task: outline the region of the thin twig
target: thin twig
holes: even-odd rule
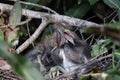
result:
[[[96,17],[97,16],[92,16],[86,19],[87,21]]]
[[[104,25],[106,23],[106,19],[108,19],[112,16],[118,11],[116,10],[115,9],[112,13],[103,19]]]
[[[21,22],[18,24],[14,25],[8,24],[9,25],[0,26],[0,28],[6,28],[10,26],[19,26],[27,23],[32,20],[30,19],[32,18],[30,18],[26,19],[26,20]]]
[[[42,8],[51,12],[55,14],[59,14],[57,12],[45,6],[40,5],[28,2],[20,1],[20,3],[27,5],[29,5],[37,7]],[[11,1],[17,1],[15,0],[8,0]]]
[[[81,30],[79,28],[79,32],[81,36],[82,40],[85,40],[84,36]]]
[[[42,22],[33,34],[30,38],[26,40],[23,44],[16,49],[16,51],[18,54],[22,52],[24,50],[33,42],[37,39],[40,34],[49,23],[49,20],[43,19]]]
[[[25,25],[27,26],[27,30],[29,37],[31,36],[28,23]],[[35,45],[33,41],[32,44],[33,48],[35,48]]]
[[[114,22],[115,24],[115,21],[116,23],[115,18],[118,17],[117,13],[112,19],[110,22],[110,23]]]
[[[87,38],[85,39],[85,43],[86,42],[94,35],[92,34]]]
[[[95,35],[93,35],[89,44],[90,47],[93,43]]]

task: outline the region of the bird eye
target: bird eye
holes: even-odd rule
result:
[[[67,49],[71,47],[67,44],[65,44],[64,47],[64,49]]]

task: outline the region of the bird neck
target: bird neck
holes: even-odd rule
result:
[[[60,50],[60,55],[63,59],[63,61],[62,65],[67,72],[69,72],[75,70],[77,68],[78,68],[79,65],[74,63],[67,58],[65,54],[63,49]]]

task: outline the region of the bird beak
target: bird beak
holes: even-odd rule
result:
[[[74,41],[75,37],[71,31],[67,29],[62,30],[60,29],[58,30],[57,31],[57,36],[56,41],[59,47],[60,46],[65,44],[63,43],[68,43],[69,42],[73,44],[74,45],[75,45]]]

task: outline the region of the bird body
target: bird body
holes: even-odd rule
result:
[[[64,50],[60,50],[60,55],[62,55],[63,60],[63,64],[62,65],[67,72],[75,70],[78,66],[79,65],[75,64],[72,62],[67,58],[66,57],[65,53],[64,55]]]
[[[71,44],[72,43],[67,43],[63,45],[60,51],[60,55],[63,59],[63,61],[62,65],[65,69],[65,70],[69,72],[74,70],[80,66],[82,64],[88,61],[88,59],[90,59],[91,58],[90,49],[86,43],[82,41],[75,40],[74,43],[75,41],[75,45]]]

